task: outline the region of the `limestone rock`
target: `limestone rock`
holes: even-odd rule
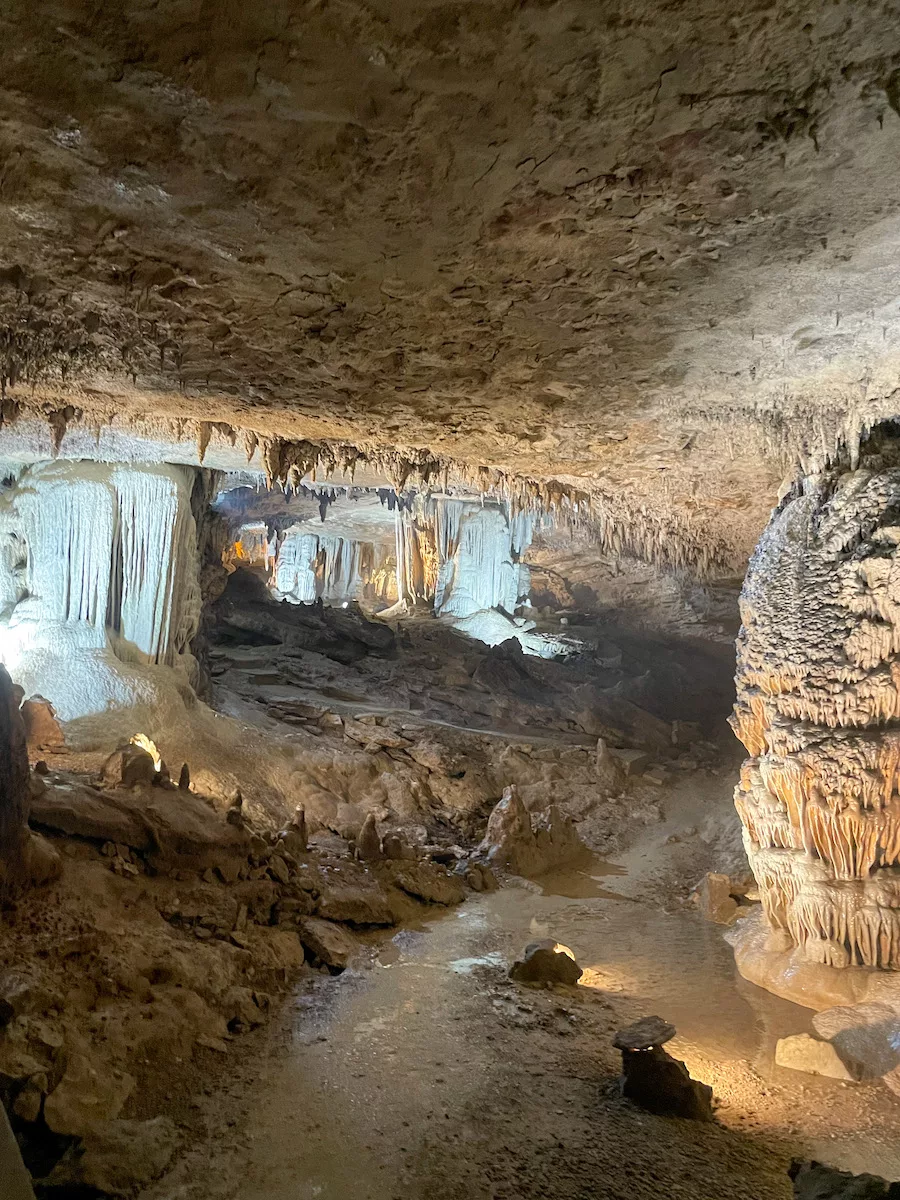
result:
[[[374,813],[369,812],[366,816],[356,841],[356,854],[363,861],[369,862],[380,861],[383,857],[380,837],[378,832]]]
[[[510,978],[517,982],[528,983],[557,983],[576,986],[583,973],[570,949],[552,939],[545,939],[528,944],[525,948],[522,959],[515,962],[510,970]]]
[[[207,804],[193,793],[159,788],[145,788],[107,793],[94,787],[49,787],[44,795],[32,801],[32,818],[35,823],[60,832],[101,842],[114,842],[145,855],[153,866],[201,871],[215,868],[224,863],[245,863],[251,836],[244,830],[228,824]]]
[[[14,892],[25,883],[25,869],[23,852],[26,840],[30,798],[28,757],[24,724],[17,704],[12,682],[4,667],[0,664],[0,900],[5,894]]]
[[[100,1129],[87,1133],[80,1142],[71,1147],[46,1180],[46,1185],[51,1188],[95,1189],[104,1195],[129,1197],[135,1189],[149,1184],[163,1174],[172,1160],[180,1140],[174,1123],[168,1116],[159,1116],[149,1121],[115,1119]]]
[[[29,749],[33,751],[64,749],[65,741],[62,729],[52,704],[42,696],[33,696],[22,703],[21,710]]]
[[[885,1004],[871,1002],[852,1006],[831,1008],[816,1014],[812,1022],[816,1033],[832,1045],[841,1061],[856,1080],[872,1080],[887,1075],[900,1067],[900,1014]]]
[[[628,777],[640,776],[650,765],[650,755],[645,751],[634,749],[617,749],[612,753],[621,765],[621,769],[624,775]]]
[[[101,781],[108,786],[128,788],[142,784],[152,784],[158,772],[153,758],[148,751],[137,745],[128,744],[115,750],[103,763],[100,774]]]
[[[439,865],[425,861],[421,861],[414,863],[399,863],[390,867],[385,875],[393,884],[409,895],[426,902],[449,906],[460,903],[465,899],[466,890],[462,880]]]
[[[717,924],[730,925],[736,919],[738,912],[738,905],[731,894],[731,881],[728,875],[708,872],[697,891],[701,915]]]
[[[775,1055],[776,1065],[790,1069],[840,1080],[853,1081],[854,1077],[841,1060],[834,1046],[830,1042],[818,1040],[804,1033],[779,1039],[776,1044]]]
[[[610,750],[605,740],[601,737],[597,739],[594,764],[594,771],[599,785],[611,792],[618,792],[622,787],[626,773],[625,765],[620,755]]]
[[[382,852],[387,859],[398,861],[406,860],[414,861],[416,857],[415,849],[407,843],[400,833],[391,831],[383,836],[382,843]]]
[[[484,838],[479,848],[479,854],[485,857],[492,867],[500,867],[524,876],[540,875],[564,863],[573,861],[587,852],[573,823],[554,806],[538,817],[537,822],[533,825],[531,816],[522,801],[514,784],[504,790],[503,797],[490,815]]]
[[[31,831],[23,849],[24,865],[28,881],[32,886],[39,887],[53,882],[59,878],[62,872],[62,860],[57,850],[47,838],[40,834]]]
[[[328,967],[342,970],[347,967],[351,959],[358,949],[358,943],[347,930],[332,922],[314,917],[305,917],[300,923],[299,935],[303,944],[312,956]]]
[[[69,1055],[64,1075],[45,1101],[45,1118],[48,1126],[54,1133],[80,1136],[118,1117],[135,1084],[134,1078],[124,1072],[114,1072],[85,1052],[75,1051]]]
[[[815,1161],[801,1162],[795,1159],[788,1172],[793,1182],[795,1200],[900,1200],[900,1183],[889,1183],[881,1177],[866,1174],[855,1176],[847,1172],[839,1171]]]
[[[395,918],[384,892],[375,881],[341,881],[329,878],[325,883],[318,904],[317,915],[329,920],[363,926],[369,925],[388,926],[395,923]]]

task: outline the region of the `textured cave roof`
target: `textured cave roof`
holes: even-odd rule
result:
[[[0,12],[0,352],[8,394],[28,405],[220,420],[271,434],[420,447],[462,461],[598,489],[639,511],[670,514],[721,544],[723,561],[744,559],[797,452],[823,453],[862,422],[894,413],[900,351],[900,190],[900,35],[895,5],[751,0],[558,0],[215,0],[6,0]]]

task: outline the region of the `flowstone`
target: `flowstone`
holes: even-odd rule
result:
[[[900,474],[898,445],[872,439],[858,469],[839,469],[801,481],[776,510],[752,559],[741,598],[742,629],[738,642],[737,699],[731,725],[749,752],[735,796],[750,864],[758,882],[767,925],[782,942],[769,948],[786,952],[796,946],[802,962],[834,967],[900,968],[900,730]]]

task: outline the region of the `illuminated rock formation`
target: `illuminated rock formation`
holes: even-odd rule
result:
[[[191,501],[196,471],[178,466],[115,465],[55,461],[26,469],[0,504],[0,597],[6,602],[0,614],[0,655],[28,696],[37,691],[51,700],[62,720],[104,710],[110,702],[129,704],[142,692],[147,699],[153,690],[147,670],[161,666],[181,668],[189,677],[192,665],[190,647],[200,616],[197,537]]]
[[[736,797],[750,863],[757,878],[768,924],[799,948],[805,960],[837,967],[856,965],[900,969],[900,551],[900,469],[888,451],[863,455],[860,468],[838,470],[802,481],[777,508],[750,564],[741,602],[742,628],[738,644],[737,699],[731,725],[751,756],[744,764]]]

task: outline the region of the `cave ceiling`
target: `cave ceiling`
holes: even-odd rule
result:
[[[900,342],[900,36],[895,5],[698,0],[684,2],[356,0],[204,2],[200,0],[7,0],[0,11],[0,354],[8,402],[120,417],[221,421],[269,435],[420,448],[456,461],[566,482],[719,540],[722,563],[745,559],[794,457],[823,454],[867,421],[895,414]]]

